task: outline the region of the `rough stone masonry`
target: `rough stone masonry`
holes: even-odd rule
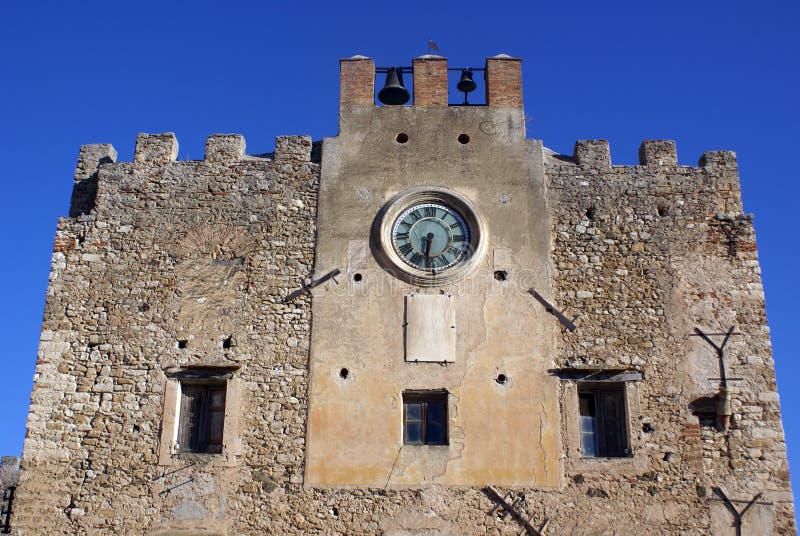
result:
[[[481,106],[447,106],[447,60],[431,55],[413,59],[414,105],[375,106],[375,64],[361,55],[341,61],[340,134],[316,144],[306,136],[278,137],[274,154],[247,156],[241,135],[211,135],[203,161],[177,161],[178,143],[172,134],[139,134],[133,162],[118,162],[112,145],[83,145],[78,158],[70,215],[58,222],[26,438],[10,527],[14,535],[133,534],[176,535],[315,534],[567,534],[571,535],[710,534],[795,534],[794,509],[752,219],[742,211],[736,157],[729,151],[706,152],[696,167],[679,165],[673,141],[647,140],[641,146],[638,165],[613,165],[606,140],[577,141],[573,155],[558,155],[525,134],[520,60],[501,54],[485,61],[486,103]],[[469,232],[470,253],[437,275],[397,261],[398,214],[413,214],[416,207],[453,210]],[[415,438],[416,421],[444,427],[444,442]],[[409,359],[409,348],[444,348],[442,359]]]

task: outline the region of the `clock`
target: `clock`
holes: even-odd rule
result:
[[[452,207],[438,203],[420,203],[405,209],[395,220],[392,231],[392,244],[395,251],[402,261],[415,268],[426,272],[435,273],[451,268],[466,259],[470,242],[469,228],[462,216]]]
[[[442,286],[462,278],[475,269],[485,255],[487,247],[487,231],[475,208],[467,198],[451,190],[439,187],[427,186],[413,188],[397,194],[382,207],[374,221],[371,236],[372,250],[378,263],[398,278],[419,286]]]

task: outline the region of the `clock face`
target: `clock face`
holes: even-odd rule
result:
[[[470,242],[469,229],[464,220],[455,210],[442,204],[432,203],[425,203],[412,206],[403,212],[395,221],[392,232],[392,243],[396,252],[404,262],[413,267],[431,273],[437,273],[456,265],[466,259]]]

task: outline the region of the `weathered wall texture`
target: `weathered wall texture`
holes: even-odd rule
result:
[[[758,493],[763,493],[744,518],[744,534],[795,534],[794,511],[751,217],[742,213],[735,155],[723,151],[704,154],[697,168],[678,165],[672,142],[645,141],[637,166],[614,166],[604,140],[577,142],[574,155],[556,155],[525,135],[518,60],[502,56],[489,59],[491,99],[487,107],[445,107],[441,101],[443,59],[418,59],[427,107],[373,107],[373,62],[361,57],[343,62],[340,136],[323,141],[321,163],[308,137],[278,138],[274,155],[247,156],[241,136],[211,136],[204,161],[176,161],[177,143],[172,135],[140,135],[133,163],[118,163],[111,145],[84,146],[79,157],[70,217],[59,221],[12,529],[16,535],[91,534],[521,534],[523,522],[494,508],[490,484],[536,528],[549,519],[546,534],[734,534],[733,517],[715,490],[721,488],[740,510]],[[416,186],[449,188],[470,201],[482,217],[488,242],[473,271],[440,287],[419,287],[396,279],[380,261],[373,226],[377,213],[395,195]],[[177,373],[199,369],[224,372],[229,381],[222,454],[175,454],[172,449]],[[624,391],[631,455],[614,459],[580,457],[575,376],[599,372],[627,375]],[[457,329],[452,361],[446,364],[405,362],[404,317],[406,295],[451,293]],[[447,388],[451,412],[449,446],[402,446],[402,390]],[[736,327],[725,349],[732,414],[729,430],[718,429],[708,411],[720,389],[717,353],[695,331],[722,333]],[[569,332],[526,291],[533,287],[577,325]],[[342,274],[287,303],[281,299],[313,278],[338,268]],[[505,282],[493,277],[496,270],[508,272]]]
[[[522,111],[487,107],[433,108],[421,114],[413,107],[370,107],[343,114],[341,135],[324,141],[317,250],[317,274],[339,267],[347,275],[342,284],[319,287],[314,294],[307,472],[308,485],[418,485],[422,482],[462,485],[496,484],[558,486],[558,418],[557,381],[549,374],[557,331],[543,307],[533,307],[531,297],[493,278],[495,251],[511,252],[499,267],[525,279],[528,284],[550,293],[548,262],[550,246],[549,220],[545,205],[541,144],[524,139],[524,119]],[[420,186],[448,188],[472,201],[488,231],[488,250],[475,271],[460,281],[424,289],[402,282],[381,267],[373,254],[357,267],[347,256],[360,244],[383,247],[370,232],[377,214],[394,195]],[[406,297],[413,294],[454,295],[456,348],[452,364],[405,362],[403,350],[412,343],[404,337]],[[450,395],[450,444],[446,446],[404,446],[402,438],[402,391],[446,389]],[[410,137],[404,144],[394,140],[399,132]],[[458,143],[459,134],[469,134],[469,144]],[[350,372],[345,381],[338,374],[343,366]],[[503,385],[495,380],[500,373],[510,379]],[[499,447],[505,454],[501,464],[497,458]]]
[[[277,303],[309,275],[313,259],[318,164],[310,161],[311,140],[304,137],[279,138],[272,157],[243,156],[244,140],[239,136],[209,137],[205,161],[176,162],[177,142],[170,134],[138,137],[134,163],[101,163],[114,152],[110,146],[84,146],[77,168],[82,180],[94,181],[98,199],[89,212],[59,221],[25,447],[23,483],[18,493],[14,527],[25,534],[71,534],[95,531],[130,534],[201,525],[223,533],[234,528],[235,510],[249,508],[243,482],[260,491],[259,477],[297,486],[302,480],[305,382],[310,315],[302,305]],[[158,450],[168,370],[193,366],[230,367],[240,387],[238,421],[238,438],[225,455],[180,455],[159,467]]]

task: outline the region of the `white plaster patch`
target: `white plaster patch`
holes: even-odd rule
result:
[[[445,362],[454,362],[456,336],[454,299],[452,295],[431,295],[413,294],[406,296],[406,329],[405,333],[406,347],[406,361]]]
[[[347,248],[347,255],[348,271],[366,268],[367,266],[367,253],[369,250],[367,240],[349,240]]]

